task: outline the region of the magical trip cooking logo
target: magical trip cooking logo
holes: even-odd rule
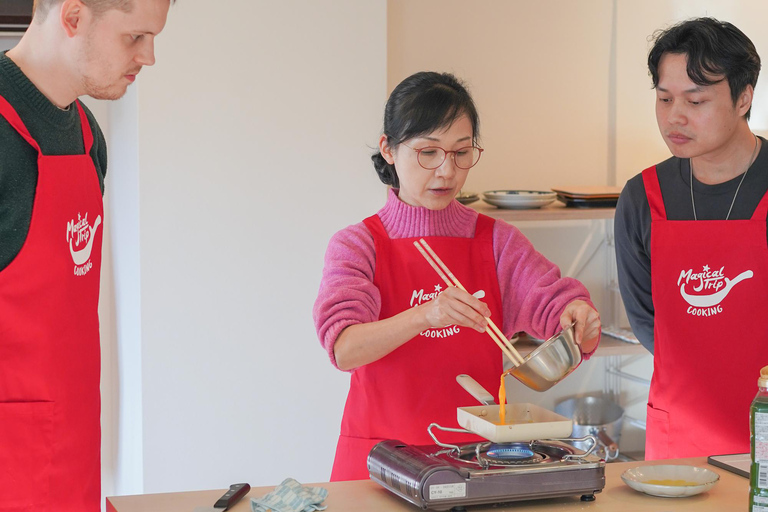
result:
[[[722,313],[723,309],[721,303],[735,286],[742,281],[753,277],[753,272],[749,270],[744,271],[732,279],[725,277],[724,266],[716,270],[712,270],[708,265],[704,265],[701,272],[694,273],[693,269],[682,270],[677,282],[682,297],[689,305],[686,312],[693,316],[707,317]],[[686,289],[688,289],[696,293],[687,293]]]
[[[79,211],[77,215],[77,220],[73,220],[67,222],[66,231],[66,240],[69,246],[69,250],[74,263],[74,269],[73,271],[75,276],[83,276],[87,274],[94,265],[90,259],[96,231],[101,224],[102,220],[99,214],[91,225],[88,220],[88,212],[83,217]]]

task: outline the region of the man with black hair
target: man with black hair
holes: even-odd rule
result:
[[[749,408],[761,366],[768,364],[768,325],[761,315],[768,305],[768,242],[766,218],[768,210],[768,152],[762,150],[765,140],[753,134],[748,124],[753,95],[760,68],[760,59],[751,40],[732,24],[709,18],[688,20],[656,34],[647,60],[656,95],[656,115],[659,129],[673,157],[628,180],[616,208],[615,237],[620,289],[631,325],[640,342],[654,354],[654,370],[648,405],[646,444],[646,459],[674,458],[749,451]]]

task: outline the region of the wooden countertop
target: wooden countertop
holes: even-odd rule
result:
[[[699,458],[644,462],[611,463],[606,465],[606,485],[602,493],[597,494],[594,503],[581,502],[578,495],[573,497],[515,502],[503,507],[495,506],[470,507],[469,512],[493,511],[528,512],[579,511],[584,512],[663,512],[676,511],[717,512],[747,509],[749,483],[747,479],[707,464],[706,458]],[[634,491],[624,484],[620,477],[625,470],[640,465],[652,465],[657,464],[687,464],[705,467],[718,473],[721,479],[709,492],[686,498],[665,498],[650,496]],[[420,509],[394,495],[373,481],[359,481],[310,484],[322,486],[329,491],[325,504],[328,512],[414,512]],[[113,497],[107,498],[107,512],[192,512],[196,506],[211,506],[226,490]],[[272,491],[275,487],[260,487],[252,489],[246,497],[229,510],[233,512],[250,512],[250,497],[260,497]]]
[[[599,208],[586,208],[566,207],[564,203],[556,201],[542,208],[528,209],[503,209],[487,204],[482,199],[468,205],[468,206],[483,214],[509,222],[518,221],[561,220],[609,219],[613,219],[615,214],[615,208],[611,207]]]

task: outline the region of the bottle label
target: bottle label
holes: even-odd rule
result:
[[[757,484],[759,488],[764,488],[768,487],[768,462],[763,461],[758,463],[758,473]],[[768,504],[768,499],[765,503]]]
[[[750,512],[768,512],[768,498],[760,496],[752,495],[752,504]]]
[[[754,422],[755,462],[764,462],[768,463],[768,413],[755,412]]]

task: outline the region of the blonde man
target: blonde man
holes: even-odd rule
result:
[[[17,46],[0,56],[0,511],[96,512],[100,510],[100,374],[98,302],[103,216],[102,196],[107,160],[105,139],[91,113],[76,99],[83,94],[100,99],[119,99],[143,67],[154,64],[154,39],[164,27],[171,0],[37,0],[32,23]]]

